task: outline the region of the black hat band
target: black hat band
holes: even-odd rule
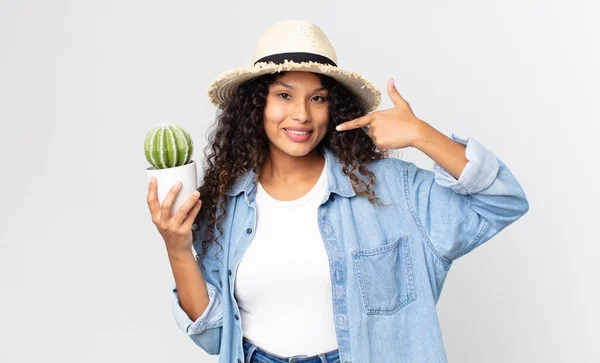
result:
[[[283,64],[285,60],[292,61],[297,63],[308,62],[314,62],[331,65],[337,67],[337,64],[327,57],[320,55],[311,53],[297,52],[292,52],[290,53],[283,53],[270,55],[257,60],[254,64],[261,62],[272,62],[276,64]]]

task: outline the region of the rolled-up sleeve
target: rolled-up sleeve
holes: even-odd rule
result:
[[[207,282],[207,289],[209,297],[209,303],[203,314],[194,321],[191,320],[187,314],[182,308],[179,300],[177,288],[175,286],[172,291],[172,301],[174,318],[178,327],[187,335],[192,335],[201,333],[206,330],[220,326],[222,326],[223,310],[221,296],[217,288]]]
[[[433,169],[436,182],[440,185],[451,189],[460,194],[474,194],[490,186],[495,180],[499,170],[499,163],[497,157],[478,141],[468,136],[460,136],[453,133],[451,139],[466,146],[465,155],[468,161],[458,180],[450,174],[438,164],[434,163]]]

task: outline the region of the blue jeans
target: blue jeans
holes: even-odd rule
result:
[[[245,338],[243,338],[243,344],[245,360],[245,363],[339,363],[339,351],[337,350],[313,356],[299,355],[291,357],[284,357],[276,355],[260,348]]]

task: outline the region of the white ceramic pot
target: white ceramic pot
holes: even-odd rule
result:
[[[152,166],[146,169],[148,180],[150,180],[152,176],[155,176],[157,180],[157,194],[159,205],[163,205],[161,204],[175,183],[181,180],[183,182],[180,190],[172,206],[171,211],[172,215],[176,213],[185,201],[197,188],[197,169],[195,161],[192,160],[184,165],[177,167],[162,169],[157,169]]]

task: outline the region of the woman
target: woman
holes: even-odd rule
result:
[[[148,202],[154,222],[165,241],[174,277],[173,304],[175,319],[182,331],[209,354],[220,354],[220,362],[446,362],[446,358],[435,307],[452,261],[476,248],[526,213],[529,207],[524,191],[504,163],[473,138],[447,137],[415,116],[390,79],[387,91],[395,107],[371,113],[379,106],[380,94],[374,86],[355,73],[338,68],[334,48],[318,26],[307,22],[289,21],[276,24],[265,31],[257,42],[253,65],[224,72],[209,88],[209,99],[222,110],[211,134],[202,185],[173,216],[168,211],[179,189],[174,186],[161,205],[157,204],[155,180],[149,184]],[[388,157],[387,150],[411,146],[419,149],[434,160],[434,171],[421,169],[408,162]]]

